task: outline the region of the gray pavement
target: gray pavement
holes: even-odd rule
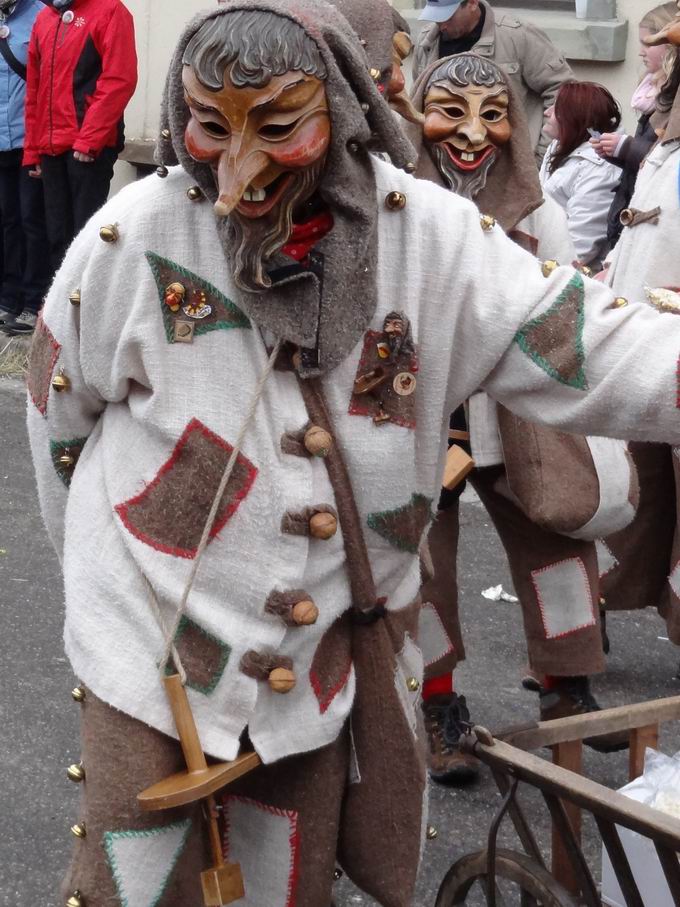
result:
[[[0,784],[0,906],[8,907],[56,907],[58,884],[71,844],[68,829],[78,815],[78,788],[66,780],[65,766],[78,758],[78,710],[68,693],[75,682],[62,650],[63,597],[59,566],[42,527],[24,425],[25,398],[20,382],[5,380],[0,382],[0,760],[3,775]],[[481,590],[498,583],[512,589],[502,550],[483,508],[470,500],[464,504],[460,572],[463,620],[469,661],[457,672],[457,688],[466,694],[474,721],[497,728],[536,717],[537,699],[518,686],[525,653],[519,610],[515,605],[490,602],[480,596]],[[612,647],[607,674],[596,681],[595,690],[603,705],[617,705],[680,693],[680,684],[674,680],[679,654],[664,637],[666,628],[653,611],[611,616],[609,625]],[[440,834],[427,845],[415,907],[430,907],[445,871],[458,856],[483,846],[485,832],[500,798],[489,776],[467,789],[434,788],[431,795],[431,821]],[[604,756],[585,750],[585,772],[591,777],[614,788],[626,782],[627,755]],[[548,824],[537,796],[527,797],[527,811],[540,840],[549,841]],[[374,904],[343,880],[337,887],[338,906]],[[668,730],[661,739],[666,753],[680,749],[677,730]],[[596,860],[599,847],[594,829],[586,823],[587,853]]]

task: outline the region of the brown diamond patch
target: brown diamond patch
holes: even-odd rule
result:
[[[136,537],[157,550],[176,556],[190,559],[195,556],[202,532],[215,495],[232,452],[233,447],[196,419],[192,419],[185,429],[172,454],[153,479],[140,494],[114,507],[126,527]],[[214,539],[237,510],[255,481],[257,469],[243,454],[239,454],[219,507],[214,525],[210,533],[210,540]]]
[[[309,675],[312,687],[319,703],[320,713],[325,713],[335,697],[345,686],[349,677],[352,665],[351,648],[351,626],[348,612],[333,623],[322,637],[314,655]]]
[[[60,352],[61,346],[54,337],[40,315],[37,320],[31,347],[27,384],[29,393],[34,404],[41,414],[45,417],[53,372]]]
[[[179,625],[174,643],[187,676],[187,686],[206,695],[212,693],[219,683],[228,662],[231,652],[231,647],[184,615]],[[173,673],[172,667],[168,666],[165,673]]]
[[[369,514],[367,520],[368,526],[388,541],[392,545],[400,550],[409,552],[413,554],[417,553],[424,530],[432,518],[432,499],[424,495],[414,493],[408,503],[398,508]]]

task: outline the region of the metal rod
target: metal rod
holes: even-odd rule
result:
[[[595,815],[596,821],[604,844],[608,853],[627,907],[645,907],[627,857],[615,825]]]

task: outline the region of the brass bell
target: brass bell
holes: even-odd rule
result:
[[[606,601],[605,597],[601,596],[600,596],[599,600],[599,604],[600,608],[604,608],[606,605]]]
[[[61,466],[65,469],[69,469],[75,465],[75,458],[67,452],[66,452],[60,456],[58,461]]]
[[[404,167],[405,172],[410,173],[414,173],[416,170],[416,164],[412,162],[407,162]]]
[[[333,879],[336,881],[343,877],[343,871],[338,867],[336,867],[333,874]]]
[[[432,824],[427,826],[426,836],[428,840],[435,840],[438,836],[438,831]]]
[[[99,233],[101,240],[107,243],[114,243],[118,241],[119,235],[117,224],[109,224],[101,227]]]
[[[408,690],[411,692],[417,692],[420,688],[420,684],[416,677],[409,677],[406,682]]]
[[[326,512],[318,512],[313,515],[309,521],[309,527],[310,535],[314,538],[324,540],[328,540],[336,534],[337,530],[337,519],[333,514]]]
[[[612,304],[612,308],[622,308],[628,305],[628,300],[624,297],[616,297]]]
[[[87,835],[85,823],[77,823],[70,827],[71,833],[76,837],[80,839],[85,839]]]
[[[559,267],[559,263],[555,260],[549,260],[542,262],[542,273],[545,278],[549,277],[552,273],[555,270]]]
[[[374,68],[374,67],[369,70],[369,73],[374,82],[378,82],[380,78],[381,74],[381,73],[380,69]]]
[[[365,103],[361,103],[361,109],[364,114],[366,114],[370,111],[370,107],[369,104],[364,102]]]
[[[593,274],[592,270],[589,266],[585,265],[581,265],[578,269],[583,275],[590,278]]]
[[[79,306],[81,302],[81,293],[79,288],[72,291],[69,295],[69,302],[74,306]]]
[[[197,201],[203,199],[203,193],[199,186],[191,186],[187,191],[187,197],[192,201]]]
[[[163,139],[169,140],[171,137],[171,133],[169,129],[165,128],[161,131],[161,135]]]
[[[86,907],[86,903],[79,890],[77,890],[67,899],[65,907]]]
[[[80,703],[84,702],[86,697],[85,689],[81,686],[77,686],[71,691],[71,695],[74,701]]]
[[[169,171],[167,167],[163,165],[159,165],[156,169],[156,175],[161,178],[164,179],[169,175]]]
[[[480,222],[482,230],[486,232],[492,231],[496,224],[495,218],[489,215],[482,214],[484,215],[480,215]]]
[[[290,692],[296,684],[296,677],[292,670],[286,668],[278,667],[271,671],[268,678],[269,685],[273,692],[284,694]]]
[[[67,769],[67,775],[68,779],[75,783],[79,783],[85,780],[85,770],[82,762],[80,763],[72,763]]]
[[[332,436],[325,430],[318,426],[311,426],[306,432],[304,436],[303,442],[306,449],[311,455],[322,458],[327,456],[333,444]]]
[[[52,380],[51,384],[53,389],[57,392],[69,391],[71,387],[71,382],[62,369]]]
[[[392,191],[385,197],[385,203],[387,208],[394,211],[403,209],[406,204],[406,197],[404,193],[397,191]]]
[[[314,602],[308,599],[305,599],[298,602],[293,606],[291,614],[294,623],[301,626],[315,624],[318,618],[319,612],[318,608]]]

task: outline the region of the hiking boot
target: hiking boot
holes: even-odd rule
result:
[[[464,696],[459,696],[455,693],[445,693],[432,696],[421,704],[428,742],[428,765],[430,777],[437,783],[453,785],[467,783],[476,779],[479,773],[479,761],[474,756],[461,752],[458,744],[461,736],[465,731],[465,723],[470,723],[470,717]]]
[[[556,685],[550,689],[543,689],[540,694],[540,720],[544,721],[601,711],[600,706],[591,692],[588,676],[560,678]],[[629,731],[617,731],[584,739],[583,743],[600,752],[612,752],[629,748]]]

